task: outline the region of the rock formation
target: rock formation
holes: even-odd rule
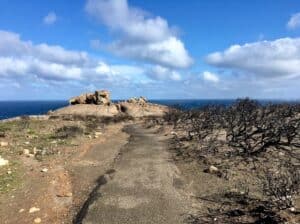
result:
[[[115,116],[124,115],[130,116],[135,118],[149,116],[163,116],[168,110],[168,106],[159,105],[148,102],[146,98],[142,97],[134,98],[124,101],[116,103],[112,103],[110,100],[110,93],[105,90],[97,91],[93,93],[85,93],[73,98],[69,100],[70,106],[65,107],[48,113],[52,116],[65,115],[73,115],[88,116],[111,117]]]
[[[147,99],[144,97],[138,97],[140,98],[133,97],[135,98],[131,98],[128,100],[126,101],[129,103],[137,104],[142,105],[146,105],[147,103]]]
[[[95,91],[95,93],[86,93],[79,95],[81,96],[74,97],[69,100],[69,102],[71,105],[82,104],[87,104],[106,105],[110,105],[110,94],[108,91],[104,90],[99,90],[101,91]]]
[[[111,101],[110,103],[110,95],[109,91],[103,90],[101,91],[95,91],[95,98],[96,96],[95,104],[100,105],[110,105]]]

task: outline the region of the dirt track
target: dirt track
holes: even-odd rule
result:
[[[83,224],[104,223],[108,224],[127,223],[133,224],[136,223],[183,223],[184,215],[190,210],[189,205],[192,203],[181,193],[184,183],[176,166],[170,159],[170,155],[167,150],[166,138],[161,136],[150,130],[146,130],[138,125],[131,125],[126,127],[126,132],[131,136],[128,143],[123,148],[119,157],[115,162],[113,169],[109,170],[105,175],[99,177],[98,184],[91,193],[89,198],[79,213],[74,223],[85,223]]]

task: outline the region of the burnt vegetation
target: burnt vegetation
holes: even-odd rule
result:
[[[152,119],[152,125],[167,124],[172,126],[174,134],[171,144],[171,148],[175,153],[175,160],[190,161],[197,161],[208,166],[212,165],[218,168],[218,176],[226,181],[230,179],[231,167],[243,167],[245,172],[256,176],[261,190],[261,197],[254,197],[251,193],[235,194],[224,194],[198,200],[210,200],[215,201],[215,205],[205,213],[188,217],[187,223],[297,223],[299,216],[299,208],[296,208],[295,202],[300,192],[300,104],[295,103],[271,104],[263,105],[256,101],[247,98],[238,100],[229,107],[212,105],[196,110],[181,110],[177,108],[170,109],[163,119]]]

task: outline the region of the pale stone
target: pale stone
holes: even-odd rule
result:
[[[33,208],[30,208],[29,213],[32,213],[40,211],[40,208],[35,207],[31,207]]]
[[[0,142],[0,146],[3,147],[7,147],[9,145],[8,142]]]
[[[44,168],[40,171],[45,173],[48,172],[48,169],[46,168]]]
[[[36,218],[35,220],[34,218],[34,223],[41,223],[42,219],[41,221],[41,218]]]
[[[219,171],[219,169],[218,168],[214,166],[210,166],[209,169],[210,174],[211,173],[215,173]]]
[[[3,166],[5,166],[9,164],[9,161],[4,159],[0,156],[0,167]]]
[[[26,155],[30,154],[30,153],[29,149],[23,149],[23,154]]]
[[[25,210],[26,209],[21,209],[20,208],[19,213],[23,213]]]

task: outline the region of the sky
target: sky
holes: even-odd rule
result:
[[[150,99],[217,99],[249,97],[259,99],[299,99],[300,79],[300,0],[253,0],[249,1],[223,0],[191,0],[187,1],[175,0],[42,0],[30,0],[26,1],[12,0],[0,0],[0,100],[55,100],[66,99],[84,92],[92,92],[99,89],[110,89],[113,99],[122,99],[135,96],[144,96]]]

